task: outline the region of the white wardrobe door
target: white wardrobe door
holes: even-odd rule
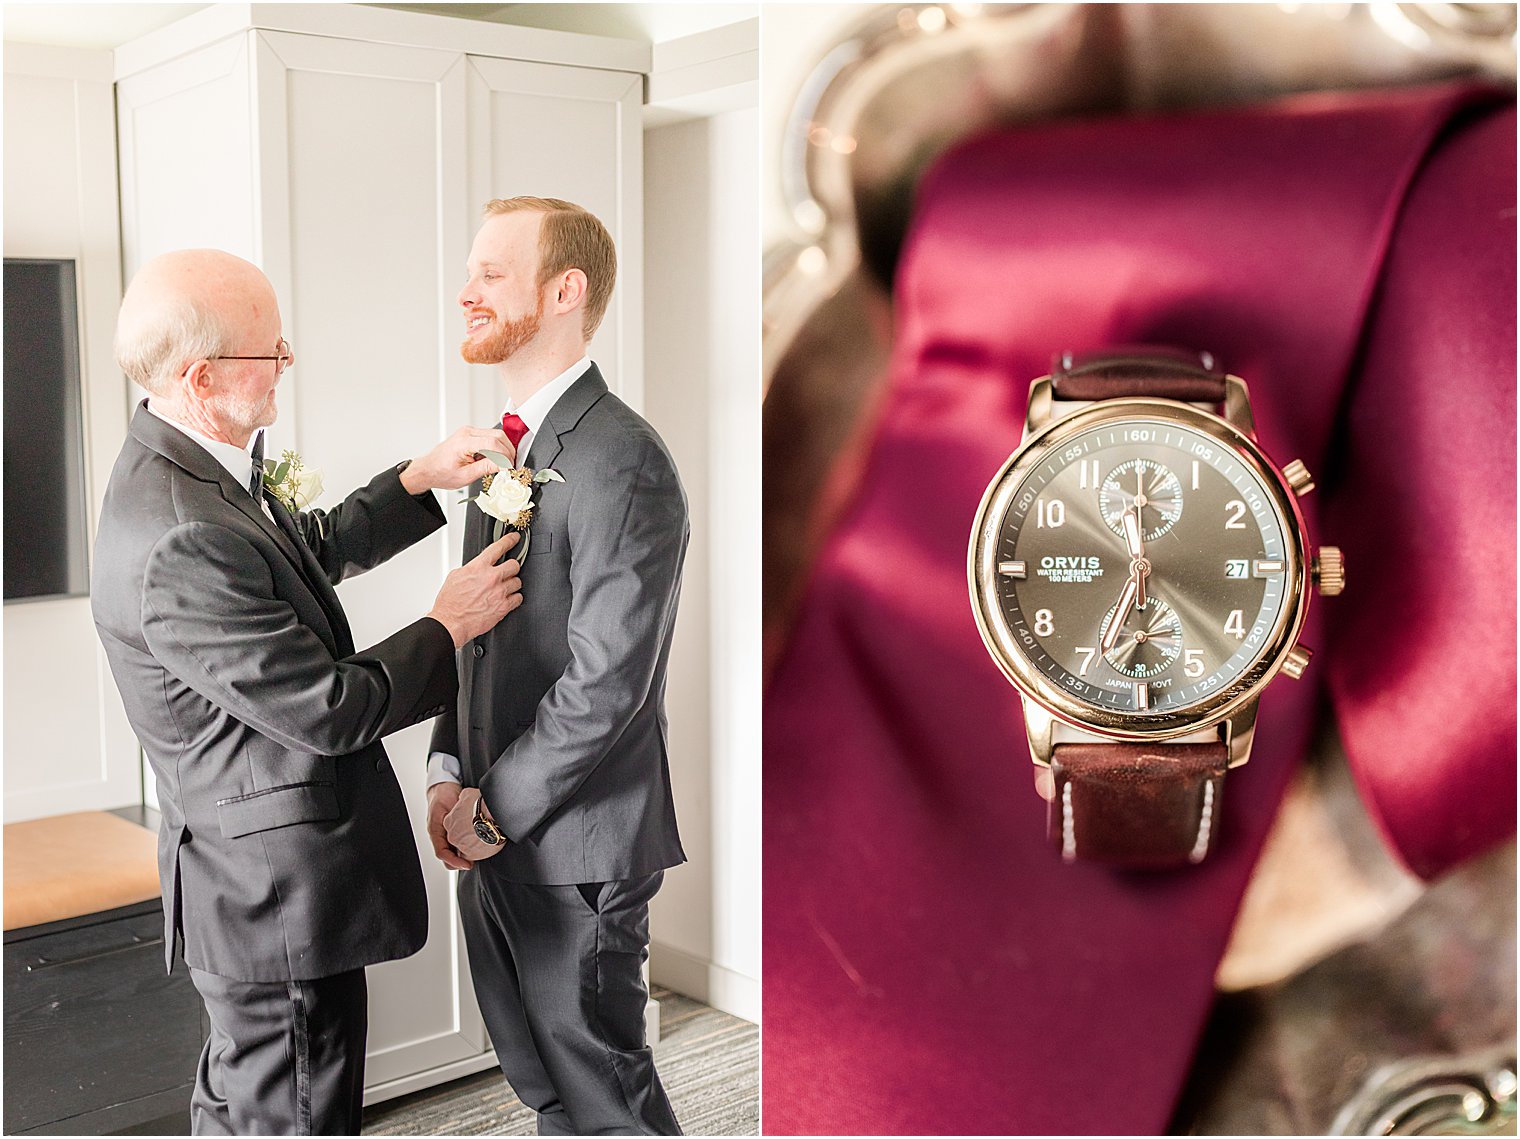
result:
[[[455,327],[444,328],[445,292],[439,241],[445,218],[457,212],[458,190],[446,195],[462,166],[464,56],[446,51],[263,32],[257,34],[258,146],[262,167],[263,264],[288,302],[284,326],[297,358],[282,383],[280,420],[269,436],[271,450],[294,449],[324,474],[326,506],[389,465],[424,451],[454,427],[444,414],[443,358],[457,339]],[[420,954],[371,969],[368,1085],[379,1085],[480,1054],[488,1045],[470,992],[462,946],[457,943],[453,876],[433,857],[423,829],[425,766],[431,724],[422,724],[388,737],[386,747],[411,809],[414,834],[428,883],[430,936]],[[441,532],[339,588],[358,646],[375,643],[425,613],[454,557]]]
[[[168,250],[201,247],[219,248],[258,261],[258,220],[255,208],[255,159],[246,128],[250,118],[249,33],[220,41],[187,56],[120,81],[116,84],[124,276],[129,281],[144,262]]]

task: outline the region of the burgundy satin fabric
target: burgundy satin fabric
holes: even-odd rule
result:
[[[1345,748],[1365,800],[1390,843],[1412,869],[1428,879],[1514,834],[1516,791],[1516,646],[1515,119],[1513,108],[1475,121],[1436,150],[1412,189],[1389,255],[1368,331],[1366,355],[1350,393],[1335,466],[1341,473],[1325,497],[1324,524],[1345,549],[1354,603],[1325,605],[1330,630],[1325,660]]]
[[[1304,682],[1279,681],[1264,696],[1253,762],[1230,774],[1218,845],[1203,866],[1178,873],[1129,873],[1062,863],[1044,842],[1044,804],[1034,793],[1017,697],[984,652],[966,600],[965,552],[972,516],[986,484],[1018,440],[1028,385],[1058,350],[1153,342],[1208,349],[1250,381],[1265,449],[1281,463],[1301,456],[1318,475],[1345,442],[1341,406],[1396,219],[1424,155],[1457,109],[1485,96],[1448,88],[1374,94],[1309,96],[1265,107],[1177,117],[1054,123],[973,141],[946,155],[924,181],[896,283],[898,330],[889,397],[864,457],[853,502],[820,554],[794,631],[767,689],[764,713],[764,1125],[767,1133],[1157,1133],[1165,1129],[1212,995],[1212,980],[1242,892],[1287,778],[1305,746],[1324,666],[1316,660]],[[1328,532],[1314,516],[1319,493],[1304,502],[1315,538],[1349,546],[1350,593],[1312,606],[1307,641],[1323,645],[1319,619],[1383,571],[1347,539],[1388,521],[1381,501],[1349,506]],[[1509,534],[1509,558],[1491,574],[1513,582],[1513,524],[1497,520],[1513,484],[1513,435],[1505,478],[1498,443],[1485,444],[1498,535]],[[1469,180],[1513,176],[1494,129],[1454,160]],[[1464,281],[1470,302],[1513,330],[1512,281]],[[1480,351],[1462,377],[1467,387],[1513,386],[1513,342],[1506,358]],[[1433,201],[1440,225],[1513,241],[1513,218],[1476,217]],[[1377,715],[1371,673],[1340,687],[1351,714]],[[1456,470],[1448,461],[1411,477],[1408,494]],[[1379,401],[1365,377],[1350,402],[1353,417]],[[1513,642],[1487,666],[1513,679]],[[1385,288],[1380,313],[1398,296]]]

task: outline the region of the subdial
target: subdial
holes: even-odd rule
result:
[[[1116,534],[1123,535],[1123,516],[1133,506],[1139,505],[1141,530],[1144,540],[1153,540],[1168,532],[1180,517],[1183,509],[1183,492],[1181,482],[1173,471],[1163,464],[1150,459],[1132,459],[1116,466],[1103,482],[1099,497],[1100,510],[1106,523]]]
[[[1128,605],[1119,617],[1121,624],[1112,647],[1103,653],[1103,657],[1117,672],[1135,679],[1149,678],[1163,671],[1180,655],[1182,647],[1182,629],[1177,616],[1169,606],[1152,595],[1141,609]],[[1099,645],[1104,643],[1111,623],[1115,620],[1117,606],[1105,615],[1099,631]]]

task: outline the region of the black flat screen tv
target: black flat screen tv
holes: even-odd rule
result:
[[[76,267],[72,260],[4,259],[3,468],[4,601],[8,602],[88,594],[87,519]]]

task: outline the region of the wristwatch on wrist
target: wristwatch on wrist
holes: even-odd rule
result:
[[[506,840],[505,836],[492,820],[483,816],[484,802],[483,797],[477,800],[473,821],[473,828],[476,835],[480,840],[488,845],[495,846],[502,845]]]
[[[1279,673],[1299,678],[1312,655],[1299,642],[1313,585],[1330,597],[1345,584],[1342,555],[1334,546],[1312,551],[1296,498],[1313,490],[1312,478],[1298,460],[1280,469],[1257,446],[1246,383],[1219,370],[1209,355],[1147,349],[1079,358],[1064,353],[1051,374],[1031,384],[1024,439],[988,486],[974,521],[967,564],[972,607],[987,650],[1021,696],[1033,762],[1050,769],[1049,836],[1064,858],[1158,867],[1198,863],[1217,837],[1224,774],[1249,758],[1261,692]]]

